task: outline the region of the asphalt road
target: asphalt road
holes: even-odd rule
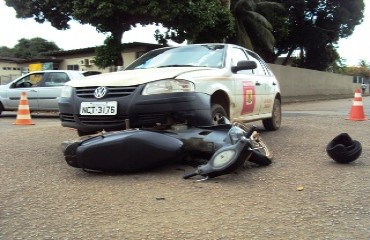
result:
[[[260,123],[255,123],[261,130],[261,134],[275,156],[273,164],[267,167],[252,167],[240,169],[236,173],[202,182],[181,179],[184,171],[193,167],[182,165],[173,165],[147,172],[135,174],[92,174],[70,167],[65,162],[59,147],[64,140],[76,138],[77,132],[61,127],[57,116],[32,116],[33,125],[27,126],[13,125],[15,113],[7,113],[0,117],[1,154],[0,167],[0,239],[244,239],[344,239],[370,239],[370,122],[345,120],[352,105],[352,98],[319,102],[285,104],[283,108],[283,127],[275,132],[264,132]],[[363,149],[361,157],[350,164],[338,164],[327,156],[325,148],[330,139],[343,132],[348,132],[352,138],[361,142]],[[364,97],[365,115],[370,116],[370,97]]]

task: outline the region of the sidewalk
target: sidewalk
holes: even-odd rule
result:
[[[354,93],[350,95],[317,95],[297,96],[285,96],[287,97],[282,96],[282,104],[296,103],[301,102],[319,101],[326,100],[343,99],[350,98],[354,98]],[[368,92],[364,93],[366,94],[362,94],[363,97],[370,96],[370,93]]]

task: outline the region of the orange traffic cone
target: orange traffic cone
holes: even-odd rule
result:
[[[30,114],[29,106],[26,92],[22,92],[18,108],[17,117],[15,123],[12,124],[19,125],[33,125]]]
[[[361,91],[360,89],[356,89],[352,107],[350,112],[348,120],[361,121],[367,120],[366,115],[365,117],[364,111],[362,99]]]

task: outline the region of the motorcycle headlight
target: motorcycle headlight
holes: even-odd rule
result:
[[[229,164],[229,163],[233,158],[235,155],[235,150],[230,149],[218,153],[213,159],[212,164],[214,168],[221,168]]]
[[[72,92],[73,88],[70,86],[64,85],[62,89],[60,97],[63,98],[70,98],[72,96]]]
[[[193,92],[195,88],[193,83],[189,81],[184,80],[166,79],[168,80],[163,80],[151,82],[146,85],[142,93],[142,95],[161,94],[166,93],[187,92]]]

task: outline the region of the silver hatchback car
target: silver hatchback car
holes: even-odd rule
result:
[[[62,88],[67,81],[74,80],[83,78],[90,74],[82,71],[64,70],[47,70],[43,71],[37,71],[29,73],[20,77],[5,85],[0,85],[0,114],[4,111],[8,111],[17,110],[22,92],[26,92],[29,105],[31,111],[58,111],[58,105],[57,101],[60,96]]]

